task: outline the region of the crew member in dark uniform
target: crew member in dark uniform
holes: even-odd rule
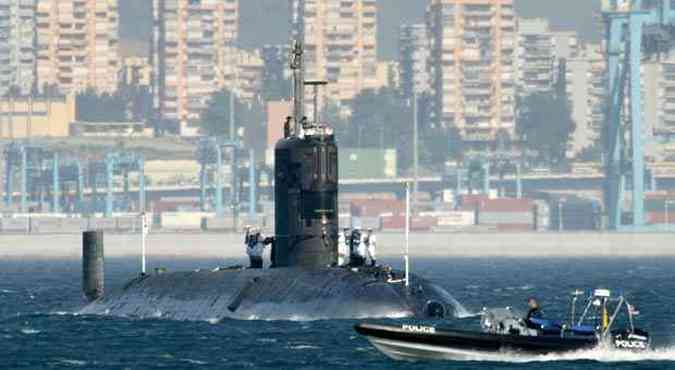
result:
[[[365,254],[362,249],[366,247],[362,245],[362,236],[360,227],[356,227],[352,232],[350,236],[350,267],[361,267],[365,265]]]
[[[539,329],[539,325],[535,324],[530,320],[534,318],[537,319],[542,319],[542,313],[539,305],[537,301],[533,296],[528,299],[528,311],[526,316],[525,321],[527,327],[533,329]]]

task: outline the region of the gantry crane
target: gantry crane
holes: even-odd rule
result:
[[[644,226],[644,199],[645,177],[644,149],[645,135],[643,126],[641,80],[641,62],[643,58],[656,56],[669,50],[675,35],[675,4],[670,0],[603,0],[603,16],[606,26],[607,98],[605,124],[603,131],[603,136],[605,159],[605,174],[604,197],[609,229],[616,230],[627,228],[638,230]],[[632,225],[622,225],[622,207],[624,203],[624,191],[627,179],[631,178],[632,188]]]

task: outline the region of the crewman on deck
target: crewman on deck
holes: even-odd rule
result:
[[[541,310],[539,305],[537,301],[533,296],[528,299],[528,312],[525,321],[526,325],[530,328],[538,330],[539,326],[531,321],[531,319],[536,318],[541,318],[542,316]]]
[[[365,247],[362,242],[362,235],[360,227],[358,227],[351,231],[350,240],[350,266],[355,267],[362,267],[365,263],[365,255],[366,257]]]
[[[372,267],[376,266],[376,237],[373,232],[373,228],[368,228],[367,232],[364,238],[364,242],[367,253],[368,258],[370,262],[370,266]]]
[[[338,241],[337,250],[338,255],[337,266],[344,266],[348,263],[349,253],[349,228],[344,228],[342,233],[339,233],[338,237]]]
[[[265,246],[263,238],[260,231],[254,228],[246,228],[246,235],[245,239],[246,243],[246,250],[249,257],[250,263],[250,268],[258,269],[263,267],[263,255]]]

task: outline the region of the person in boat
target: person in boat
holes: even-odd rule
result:
[[[338,245],[337,247],[338,255],[337,266],[344,266],[347,264],[347,260],[349,256],[349,228],[344,228],[342,233],[338,234]]]
[[[259,269],[263,267],[263,255],[265,246],[264,239],[261,234],[260,230],[253,228],[247,227],[246,232],[245,240],[246,244],[246,250],[248,257],[249,255],[250,267],[248,268]]]
[[[364,244],[366,248],[369,261],[370,261],[370,266],[373,267],[376,265],[376,237],[373,233],[373,228],[368,228],[367,232],[364,238]]]
[[[529,297],[527,303],[528,307],[528,311],[525,319],[525,323],[528,328],[535,329],[539,329],[540,326],[532,321],[532,319],[542,319],[542,314],[540,306],[538,302],[534,297]]]

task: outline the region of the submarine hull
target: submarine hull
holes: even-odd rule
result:
[[[225,319],[264,320],[302,320],[425,317],[429,316],[427,309],[429,302],[437,302],[452,310],[451,303],[443,300],[442,288],[416,276],[411,289],[406,289],[402,282],[392,283],[387,281],[380,270],[357,271],[339,268],[329,268],[312,270],[295,268],[278,268],[270,270],[249,269],[181,272],[140,276],[132,280],[119,291],[94,301],[82,309],[80,313],[145,318],[163,318],[181,320],[200,320],[217,321]],[[436,309],[433,314],[439,315]]]

